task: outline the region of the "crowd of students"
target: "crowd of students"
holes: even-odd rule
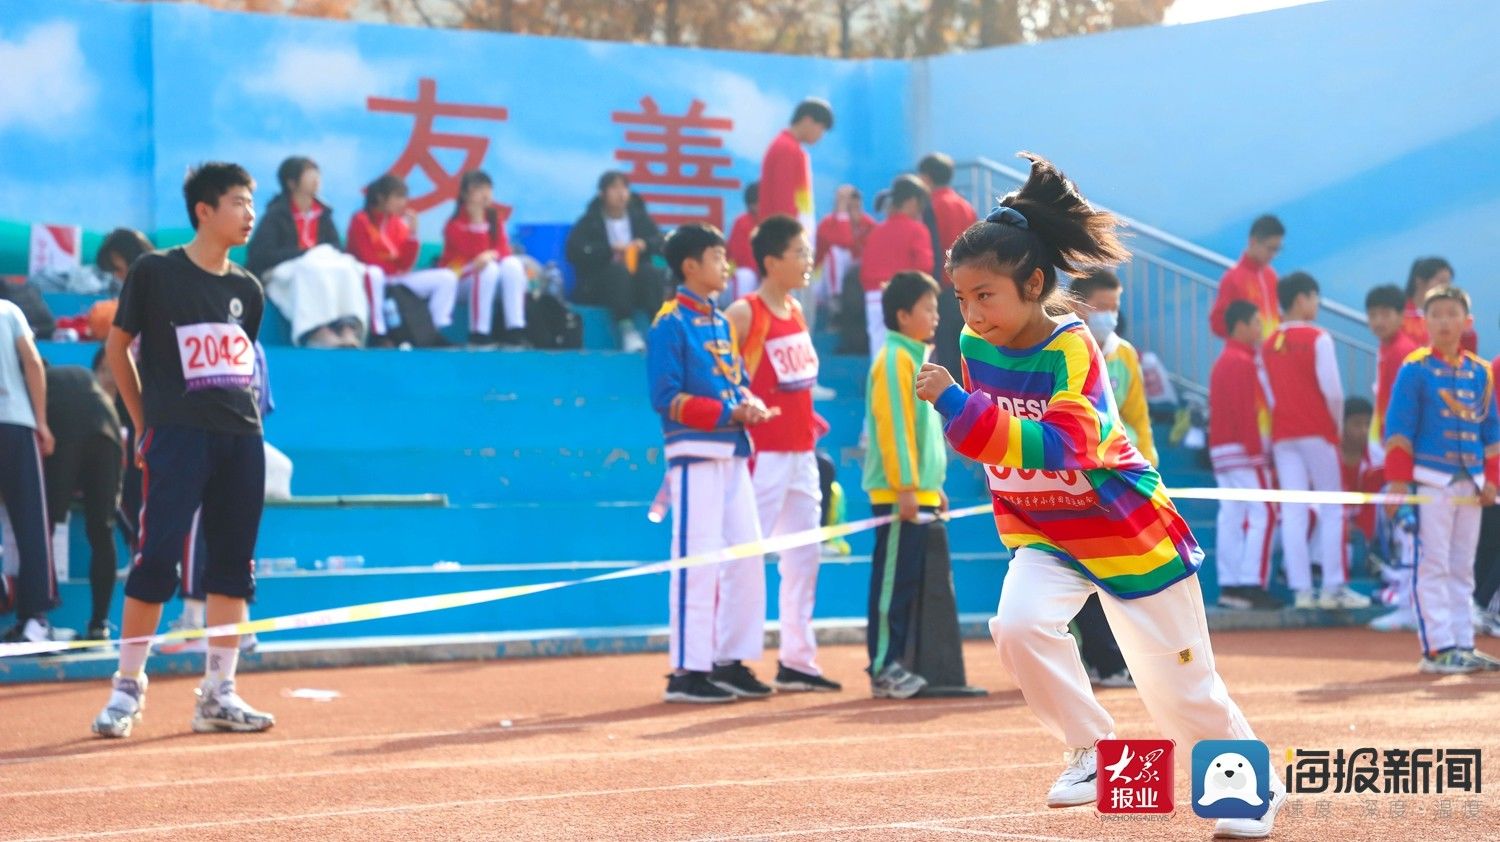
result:
[[[1415,260],[1404,288],[1391,284],[1371,288],[1364,303],[1370,330],[1379,343],[1373,399],[1346,396],[1332,336],[1315,322],[1321,304],[1318,282],[1303,271],[1279,279],[1270,264],[1281,248],[1286,230],[1274,216],[1263,216],[1252,225],[1246,251],[1222,281],[1211,315],[1213,331],[1227,340],[1210,381],[1210,453],[1218,485],[1228,489],[1333,492],[1419,492],[1426,500],[1415,507],[1227,500],[1219,505],[1217,565],[1224,608],[1281,607],[1268,592],[1274,537],[1279,532],[1283,569],[1295,609],[1350,609],[1370,606],[1371,599],[1348,588],[1350,548],[1356,535],[1379,565],[1388,587],[1381,596],[1393,610],[1371,623],[1376,629],[1418,631],[1424,671],[1452,673],[1493,669],[1492,659],[1474,648],[1474,630],[1500,636],[1494,557],[1500,530],[1492,505],[1500,478],[1500,427],[1494,385],[1499,363],[1479,359],[1469,296],[1454,285],[1453,267],[1440,256]]]

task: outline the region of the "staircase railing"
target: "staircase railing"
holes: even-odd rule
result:
[[[1219,285],[1217,278],[1235,263],[1232,259],[1116,212],[1126,227],[1133,258],[1117,270],[1126,287],[1121,312],[1122,332],[1143,351],[1155,352],[1179,388],[1203,397],[1207,394],[1211,368],[1224,343],[1211,332],[1208,319]],[[1324,297],[1318,321],[1333,337],[1346,395],[1370,395],[1374,385],[1377,351],[1364,313]],[[958,165],[954,186],[983,215],[1000,197],[1023,184],[1027,173],[983,157]]]

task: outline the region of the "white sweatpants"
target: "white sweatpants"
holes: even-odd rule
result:
[[[427,269],[389,276],[379,267],[369,265],[367,281],[371,289],[380,291],[382,301],[386,285],[398,285],[406,287],[426,301],[435,327],[440,330],[452,324],[452,316],[458,293],[459,279],[455,273],[445,268]]]
[[[1474,647],[1474,632],[1470,609],[1474,587],[1474,565],[1481,520],[1481,508],[1471,505],[1454,505],[1449,498],[1477,495],[1476,486],[1466,476],[1445,487],[1419,486],[1417,493],[1438,498],[1436,502],[1421,504],[1418,509],[1419,552],[1414,581],[1414,599],[1421,645],[1426,654],[1433,655],[1450,648],[1470,649]]]
[[[1285,490],[1342,491],[1342,471],[1337,448],[1331,443],[1316,436],[1274,442],[1272,451],[1280,487]],[[1295,592],[1312,589],[1311,562],[1312,551],[1308,540],[1311,505],[1286,503],[1281,505],[1281,534],[1284,564],[1289,587]],[[1344,534],[1342,505],[1319,503],[1316,533],[1313,539],[1318,549],[1316,554],[1322,569],[1322,586],[1326,591],[1347,582],[1347,547]]]
[[[278,264],[265,274],[266,294],[290,323],[294,342],[315,329],[345,318],[357,319],[364,331],[372,329],[372,309],[378,310],[382,300],[368,297],[368,288],[364,281],[365,267],[354,258],[327,244],[319,244],[298,257]]]
[[[815,452],[760,452],[756,454],[752,476],[762,535],[768,537],[791,534],[817,528],[821,522],[821,489]],[[817,646],[812,624],[821,553],[820,543],[814,543],[781,551],[778,563],[779,575],[780,663],[791,669],[815,675],[823,674],[816,662]]]
[[[506,329],[521,329],[525,327],[525,298],[529,285],[524,264],[514,255],[484,264],[481,268],[466,270],[461,278],[461,287],[467,290],[469,297],[470,333],[489,334],[493,328],[493,308],[496,295],[503,295]]]
[[[1226,500],[1220,502],[1217,521],[1216,562],[1220,587],[1250,586],[1265,587],[1268,580],[1274,510],[1273,504]],[[1271,486],[1268,469],[1262,468],[1239,468],[1215,472],[1216,483],[1221,488],[1244,489],[1265,489]]]
[[[867,330],[870,346],[870,353],[872,360],[883,346],[885,341],[887,330],[884,320],[882,300],[882,291],[871,292],[867,291],[865,295],[865,303]]]
[[[669,654],[673,670],[710,671],[715,662],[759,659],[764,651],[765,583],[763,555],[756,555],[711,566],[674,570],[670,575],[669,600]],[[671,467],[668,473],[673,502],[673,559],[691,556],[761,539],[753,489],[746,458],[706,460]]]
[[[989,623],[1003,666],[1016,681],[1033,713],[1050,733],[1071,748],[1087,747],[1114,732],[1114,720],[1096,700],[1076,644],[1067,627],[1092,593],[1099,591],[1101,604],[1144,705],[1162,734],[1183,747],[1204,739],[1255,739],[1250,727],[1216,671],[1199,582],[1192,576],[1150,596],[1124,601],[1100,590],[1091,580],[1053,556],[1027,547],[1014,552],[1003,584],[998,613]]]

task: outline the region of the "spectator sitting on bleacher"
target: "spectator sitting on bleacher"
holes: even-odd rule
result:
[[[316,163],[307,157],[295,156],[285,159],[278,168],[278,180],[281,190],[266,207],[247,246],[246,267],[264,281],[266,295],[289,322],[294,343],[316,348],[360,347],[366,331],[370,331],[382,302],[369,296],[370,289],[365,283],[365,267],[342,251],[333,210],[318,198],[320,171]]]
[[[651,256],[661,254],[663,238],[641,199],[630,190],[629,180],[623,172],[607,171],[598,180],[598,193],[571,229],[566,244],[566,256],[578,277],[573,299],[580,304],[606,307],[619,326],[622,349],[628,352],[645,351],[645,342],[632,320],[632,314],[641,313],[651,319],[663,304],[669,291],[664,273],[650,261]]]
[[[92,601],[91,612],[86,634],[87,639],[104,640],[110,638],[107,619],[116,579],[116,550],[111,528],[119,498],[123,460],[120,419],[111,400],[88,369],[78,366],[48,366],[46,371],[48,415],[55,438],[54,451],[44,460],[50,529],[67,521],[74,496],[82,497],[85,527],[91,554],[89,573]]]
[[[901,272],[930,272],[933,267],[931,236],[926,226],[921,220],[929,198],[929,191],[923,182],[914,175],[901,175],[895,179],[890,190],[886,219],[872,230],[866,243],[860,269],[860,279],[865,295],[866,324],[871,357],[875,356],[885,345],[886,323],[882,302],[883,289],[892,277]]]
[[[155,249],[154,245],[140,231],[121,227],[113,230],[107,234],[96,251],[95,262],[100,270],[113,276],[117,282],[116,288],[122,285],[132,263],[141,255]]]
[[[404,286],[426,301],[435,329],[442,330],[452,324],[459,283],[458,275],[446,267],[413,271],[420,251],[416,214],[408,209],[408,189],[404,180],[392,174],[384,174],[368,185],[365,194],[365,207],[351,218],[348,234],[348,245],[351,255],[367,265],[373,301],[383,304],[387,284]],[[383,313],[375,321],[380,333],[384,333]]]
[[[468,289],[470,317],[469,341],[472,346],[483,347],[498,344],[514,347],[525,347],[525,305],[529,282],[524,264],[512,252],[505,227],[511,212],[510,207],[493,203],[493,180],[482,170],[463,172],[453,213],[444,229],[444,247],[439,263],[459,275],[461,288]],[[497,338],[493,323],[494,304],[498,294],[503,302],[504,329]]]

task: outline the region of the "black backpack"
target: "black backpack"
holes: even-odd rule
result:
[[[51,338],[56,328],[56,321],[37,286],[30,281],[20,284],[16,284],[0,280],[0,299],[6,299],[17,305],[22,312],[37,339],[46,340]]]
[[[410,289],[401,285],[389,285],[386,289],[386,298],[394,303],[399,320],[388,319],[386,338],[394,345],[409,343],[414,347],[434,347],[445,344],[444,339],[435,326],[426,302]]]
[[[526,297],[526,331],[528,340],[535,349],[577,349],[582,347],[583,329],[580,317],[557,296],[548,294],[533,294]],[[503,324],[502,320],[495,324]]]

